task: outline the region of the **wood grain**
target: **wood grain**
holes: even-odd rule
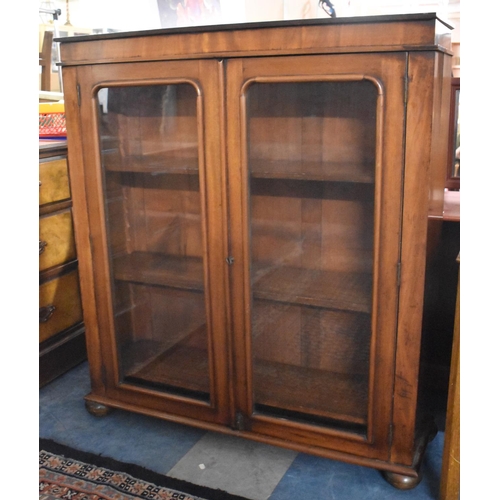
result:
[[[54,213],[40,218],[39,223],[39,239],[45,245],[39,259],[39,268],[40,272],[50,268],[76,259],[76,249],[74,239],[72,213],[69,209]]]
[[[444,72],[448,66],[439,63],[434,54],[409,54],[409,81],[407,111],[407,129],[403,218],[403,229],[401,255],[401,284],[399,296],[398,347],[396,354],[395,388],[394,399],[394,430],[391,456],[393,461],[404,464],[411,465],[416,444],[414,430],[417,423],[416,408],[417,404],[422,318],[424,307],[424,290],[427,259],[432,257],[431,249],[428,245],[429,219],[428,213],[436,210],[435,204],[441,199],[441,214],[443,196],[433,199],[433,192],[444,188],[446,161],[439,165],[434,164],[437,157],[445,159],[447,151],[442,151],[447,142],[440,139],[435,143],[436,138],[433,134],[433,120],[440,120],[443,112],[441,106],[446,108],[444,115],[448,113],[449,99],[443,99],[441,93],[435,95],[437,89],[433,73],[439,69]],[[431,170],[440,169],[441,176]],[[438,182],[438,186],[434,189],[434,182]],[[446,78],[446,72],[439,77]],[[422,178],[426,178],[426,183],[422,183]]]
[[[440,165],[446,154],[446,73],[450,67],[450,29],[432,14],[367,19],[278,23],[117,34],[64,41],[61,46],[67,107],[68,134],[75,143],[70,152],[77,247],[82,249],[82,286],[85,316],[90,328],[89,349],[93,401],[228,432],[230,426],[252,438],[381,468],[412,477],[418,476],[417,421],[421,324],[431,216],[439,216],[442,193]],[[183,384],[170,378],[167,357],[173,355],[185,383],[195,384],[185,355],[201,358],[205,399],[124,381],[122,376],[144,368],[164,350],[166,358],[153,363],[143,377],[168,386]],[[277,416],[275,407],[311,415],[308,422]],[[97,99],[106,91],[115,99],[105,120]],[[347,420],[359,428],[314,423],[314,417]],[[138,349],[124,365],[127,345]],[[170,98],[175,92],[179,101],[175,113]],[[203,331],[198,343],[191,334]]]
[[[383,52],[419,49],[451,51],[450,29],[433,15],[416,15],[411,18],[407,16],[379,18],[373,17],[355,19],[354,22],[339,23],[329,20],[302,21],[298,24],[288,22],[266,25],[242,25],[223,27],[213,31],[209,29],[184,31],[168,30],[152,30],[148,32],[131,33],[126,36],[104,36],[97,39],[90,37],[75,40],[67,39],[61,44],[61,57],[64,65],[87,64],[100,64],[117,61],[132,62],[143,59],[160,60],[195,58],[240,57],[286,54]]]
[[[39,181],[40,185],[39,194],[39,205],[43,205],[63,200],[69,199],[71,196],[68,174],[68,162],[66,157],[52,158],[40,161],[39,170]]]
[[[51,317],[45,322],[39,324],[39,343],[43,342],[52,336],[64,330],[81,322],[83,317],[79,286],[78,271],[73,271],[62,276],[46,282],[40,285],[39,294],[39,307],[55,306],[55,309]]]
[[[72,202],[69,182],[67,140],[39,140],[40,193],[39,198],[39,255],[40,315],[41,321],[39,335],[39,386],[42,387],[74,367],[86,359],[85,338],[85,328],[83,321],[78,286],[78,277],[74,278],[72,283],[68,283],[68,275],[74,274],[78,268],[78,262],[73,231]]]

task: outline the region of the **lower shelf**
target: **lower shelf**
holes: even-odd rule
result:
[[[129,374],[125,377],[125,381],[182,395],[202,400],[210,400],[210,382],[208,372],[208,358],[206,350],[203,350],[185,346],[178,346],[159,356],[150,363],[135,372]]]
[[[284,410],[289,413],[296,412],[307,419],[306,415],[354,424],[366,425],[367,419],[368,395],[368,377],[364,375],[335,373],[328,371],[256,359],[254,363],[252,380],[255,403],[262,407]],[[203,400],[209,400],[210,382],[208,354],[206,350],[190,346],[186,340],[167,350],[139,368],[126,374],[123,381]]]
[[[364,425],[367,421],[368,393],[368,381],[366,376],[341,374],[327,371],[292,365],[256,360],[254,364],[253,382],[254,386],[254,402],[259,405],[329,419]]]

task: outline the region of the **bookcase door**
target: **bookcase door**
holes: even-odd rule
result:
[[[231,280],[235,354],[236,426],[283,439],[292,432],[296,442],[323,448],[338,448],[371,457],[387,457],[390,427],[396,335],[398,272],[400,238],[401,188],[403,168],[405,56],[399,54],[278,57],[229,61],[228,70],[228,119],[231,250],[234,262]]]
[[[221,423],[227,421],[227,364],[224,350],[225,330],[224,300],[213,300],[224,294],[224,245],[222,232],[220,147],[220,68],[216,61],[102,65],[80,75],[82,102],[82,120],[92,124],[98,139],[87,141],[86,177],[89,211],[89,231],[94,245],[93,252],[94,278],[101,297],[96,297],[101,353],[107,373],[106,394],[115,399],[163,411]]]

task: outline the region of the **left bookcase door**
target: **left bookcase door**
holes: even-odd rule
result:
[[[219,66],[217,62],[185,62],[105,65],[88,72],[80,67],[81,123],[83,131],[89,123],[94,136],[84,132],[84,167],[92,251],[93,278],[102,298],[96,304],[99,333],[93,339],[100,344],[100,355],[107,374],[103,393],[114,400],[162,411],[222,423],[227,421],[227,369],[224,351],[225,318],[224,305],[224,248],[219,135]]]

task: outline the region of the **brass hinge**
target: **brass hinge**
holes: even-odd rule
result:
[[[404,94],[404,103],[405,107],[406,107],[408,100],[408,76],[405,76]]]
[[[404,94],[403,96],[405,111],[408,100],[409,82],[410,77],[409,76],[409,55],[407,52],[406,57],[406,65],[404,76],[404,88],[403,90]]]

